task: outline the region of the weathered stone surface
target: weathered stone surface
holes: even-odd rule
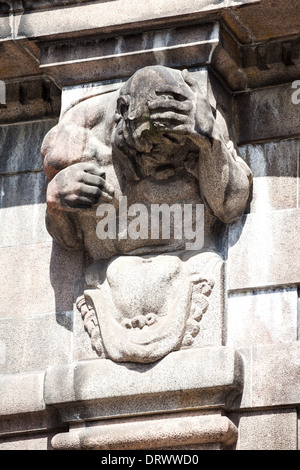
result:
[[[243,65],[249,88],[253,89],[258,88],[262,85],[267,86],[281,85],[299,79],[299,73],[300,60],[299,51],[299,37],[289,39],[273,41],[267,44],[258,44],[254,46],[246,46],[242,49],[243,61]]]
[[[237,111],[236,118],[237,141],[242,144],[267,140],[292,138],[299,137],[300,120],[299,105],[294,104],[292,98],[295,91],[292,87],[292,82],[280,86],[260,89],[245,93],[238,94],[235,98]]]
[[[53,449],[49,443],[53,437],[54,433],[44,433],[32,434],[27,436],[21,437],[20,436],[16,437],[0,438],[0,450],[3,451],[7,450],[10,451],[44,451]]]
[[[299,384],[300,365],[299,354],[299,343],[295,341],[288,344],[283,344],[261,345],[239,349],[239,353],[242,355],[245,367],[245,381],[243,391],[243,395],[240,402],[233,406],[243,409],[270,407],[291,406],[296,405],[300,401]]]
[[[17,63],[18,67],[16,71],[10,67],[8,72],[5,68],[0,70],[0,79],[6,79],[5,75],[1,76],[1,72],[9,74],[9,80],[5,80],[6,90],[6,106],[0,111],[0,123],[5,125],[25,121],[24,128],[19,127],[20,140],[23,140],[22,132],[25,130],[29,132],[28,139],[35,133],[37,143],[43,137],[47,131],[54,125],[54,121],[51,127],[51,120],[57,120],[60,110],[60,102],[61,92],[57,86],[48,78],[35,76],[28,78],[17,78],[13,76],[23,70],[19,66],[20,62],[23,62],[22,58],[18,58]],[[33,71],[29,70],[27,75],[34,75]],[[33,149],[38,148],[35,142]],[[15,54],[12,50],[8,55]],[[6,129],[6,133],[3,137],[10,131]],[[28,145],[26,140],[23,145]],[[32,160],[28,156],[29,163]],[[5,145],[9,144],[6,140]],[[41,120],[45,120],[44,124]],[[28,142],[32,142],[32,138]],[[10,152],[10,148],[6,149]],[[26,160],[25,158],[22,167]],[[47,129],[47,122],[49,127]]]
[[[82,254],[74,253],[72,257],[58,246],[51,243],[41,243],[39,244],[14,247],[5,247],[0,249],[0,263],[1,267],[0,274],[2,287],[0,297],[0,317],[22,317],[46,313],[73,311],[73,292],[75,283],[82,275]]]
[[[249,203],[249,212],[264,212],[274,210],[292,209],[297,207],[298,195],[298,183],[297,181],[300,149],[299,144],[299,139],[274,142],[245,146],[240,148],[241,155],[251,169],[253,176],[253,184],[250,205]]]
[[[55,81],[62,86],[100,80],[111,80],[117,78],[130,76],[139,69],[151,65],[162,65],[175,68],[179,67],[200,66],[209,62],[211,56],[219,41],[219,28],[217,23],[210,23],[200,25],[145,32],[139,34],[91,40],[93,39],[70,43],[66,49],[65,43],[45,43],[41,48],[40,69],[55,77]]]
[[[25,76],[36,76],[40,73],[39,68],[38,60],[27,51],[22,48],[21,44],[13,41],[13,16],[9,18],[0,18],[0,27],[1,35],[0,40],[1,62],[0,79],[3,80],[18,78]],[[0,117],[3,113],[1,110]],[[21,63],[23,67],[19,67]]]
[[[298,341],[293,343],[285,345],[276,344],[264,347],[263,346],[254,348],[252,352],[252,407],[283,405],[299,403],[300,399],[299,394],[299,386],[298,388],[300,374],[299,345]],[[266,382],[265,376],[272,377],[272,380]]]
[[[248,37],[253,43],[263,42],[271,39],[275,37],[285,37],[295,35],[299,33],[299,15],[298,4],[291,0],[285,0],[285,2],[278,1],[274,4],[273,0],[263,0],[252,5],[246,5],[242,8],[238,10],[238,14],[233,10],[228,10],[224,12],[224,16],[233,28],[235,33],[242,40],[245,33]],[[247,40],[245,38],[243,42]]]
[[[53,428],[55,430],[60,429],[63,431],[65,427],[61,422],[59,415],[54,408],[45,408],[38,411],[34,411],[29,407],[28,409],[20,414],[19,413],[7,415],[0,415],[0,442],[4,444],[6,443],[1,440],[12,438],[18,436],[21,441],[20,435],[24,437],[28,433],[32,435],[40,433],[45,433]],[[23,390],[24,396],[31,390],[26,388]],[[7,378],[9,381],[10,374],[8,374]],[[28,404],[30,404],[29,400]]]
[[[298,238],[300,227],[300,213],[298,209],[289,209],[245,215],[238,223],[232,225],[229,230],[229,249],[227,267],[228,290],[249,290],[255,288],[294,285],[298,285],[300,276]]]
[[[286,450],[297,450],[297,409],[292,410],[279,410],[275,412],[269,411],[264,411],[253,413],[242,414],[239,421],[239,433],[237,445],[237,450],[249,450],[253,451],[258,450],[266,451],[269,450],[274,451],[278,450],[282,451]]]
[[[45,203],[46,197],[47,180],[44,174],[40,170],[35,172],[27,172],[1,176],[1,209],[13,208],[20,206],[37,205]],[[31,191],[28,191],[29,187]]]
[[[44,219],[46,207],[46,205],[37,203],[0,209],[0,221],[1,225],[0,242],[0,247],[27,245],[31,245],[37,243],[51,242],[51,238],[47,232]],[[12,181],[20,181],[20,178],[10,177],[8,178]],[[31,178],[26,178],[27,182]]]
[[[63,364],[72,360],[72,312],[50,313],[40,311],[39,314],[30,316],[28,312],[21,316],[22,312],[20,312],[19,316],[14,318],[14,309],[10,308],[5,318],[0,318],[0,373],[4,374],[9,373],[14,373],[17,375],[23,371],[38,370],[42,370],[54,364]],[[14,302],[10,300],[10,305]]]
[[[194,413],[178,416],[163,415],[159,417],[153,417],[146,419],[139,419],[134,422],[128,421],[129,422],[110,423],[72,430],[68,433],[60,434],[56,435],[52,440],[52,445],[55,450],[138,450],[153,449],[173,446],[174,450],[178,446],[211,443],[222,443],[229,445],[236,441],[237,435],[237,429],[227,417],[218,415],[203,415]]]
[[[254,290],[246,292],[234,293],[229,295],[227,307],[227,344],[237,348],[241,348],[261,344],[272,343],[276,344],[285,343],[289,343],[297,340],[298,335],[297,312],[298,297],[297,288],[283,288],[281,289],[269,289],[261,291]]]
[[[133,24],[166,24],[180,15],[182,17],[197,19],[207,12],[216,12],[222,8],[237,7],[250,3],[257,3],[257,0],[227,0],[216,3],[210,0],[191,0],[186,4],[181,4],[179,7],[177,0],[171,0],[158,4],[153,0],[142,4],[137,0],[122,0],[117,3],[113,0],[109,2],[100,2],[89,4],[76,5],[73,7],[66,9],[59,8],[48,11],[34,11],[29,15],[17,16],[17,35],[20,37],[38,37],[77,33],[82,35],[88,32],[109,32],[121,26],[123,30],[129,27]]]
[[[45,177],[42,172],[30,172],[32,173],[19,174],[0,177],[0,188],[1,192],[0,205],[0,221],[1,225],[0,242],[0,247],[10,246],[29,245],[36,243],[50,242],[51,239],[46,229],[45,222],[45,216],[46,208],[45,199],[47,186]]]
[[[0,415],[12,415],[16,414],[40,411],[45,409],[44,396],[43,390],[45,373],[42,371],[37,371],[35,372],[31,372],[19,374],[6,374],[0,375],[0,385],[1,389],[0,402]]]
[[[300,68],[299,43],[299,37],[293,37],[285,39],[274,40],[267,43],[253,43],[251,36],[251,30],[244,29],[245,34],[243,39],[250,44],[242,46],[236,42],[226,28],[221,28],[221,38],[220,43],[222,46],[217,47],[212,58],[212,63],[214,67],[223,77],[226,81],[228,87],[235,92],[254,90],[264,87],[272,87],[284,84],[298,80]],[[238,21],[238,15],[234,18]]]
[[[43,164],[40,150],[43,139],[47,133],[57,122],[56,120],[44,120],[46,121],[41,121],[0,126],[0,139],[1,143],[0,158],[0,175],[5,174],[23,172],[33,170],[42,170]],[[10,193],[8,197],[12,197],[15,195]],[[38,203],[39,201],[34,201]]]
[[[0,78],[20,77],[21,73],[19,63],[23,64],[24,75],[39,75],[40,44],[39,40],[44,37],[48,43],[50,38],[55,41],[59,38],[66,39],[73,38],[77,39],[77,50],[81,48],[83,43],[82,39],[86,34],[93,35],[98,34],[115,37],[119,34],[134,33],[141,30],[156,29],[181,26],[193,27],[196,21],[200,19],[202,24],[204,17],[207,22],[220,19],[220,13],[232,7],[236,16],[240,6],[258,3],[258,0],[236,1],[228,0],[222,1],[217,4],[213,1],[203,0],[199,3],[194,0],[186,6],[178,6],[174,0],[169,1],[159,5],[155,4],[140,5],[136,0],[123,0],[116,5],[115,0],[87,4],[83,1],[53,2],[42,2],[26,3],[19,1],[14,2],[13,6],[4,8],[2,15],[3,25],[1,29],[4,39],[14,38],[14,41],[6,41],[3,68],[2,66]],[[114,66],[108,66],[111,71],[121,69],[116,61]],[[75,71],[82,74],[83,70],[78,66]],[[196,55],[191,54],[190,59],[190,65]],[[184,53],[181,57],[182,62],[188,54]],[[69,80],[75,80],[70,71]],[[92,77],[87,75],[85,81],[89,81]],[[152,63],[161,63],[161,55],[159,51],[160,60]],[[131,63],[130,70],[127,75],[133,72]],[[175,66],[174,60],[168,64]],[[102,63],[102,69],[108,67]],[[10,61],[6,60],[7,56],[10,56]],[[96,49],[94,44],[90,49]],[[90,74],[94,67],[90,67]],[[190,36],[188,30],[186,36]]]
[[[154,411],[166,411],[209,406],[226,406],[226,402],[230,403],[239,392],[242,379],[241,361],[232,348],[219,347],[188,350],[172,353],[153,365],[142,365],[127,363],[121,365],[108,360],[86,361],[49,368],[46,373],[45,384],[45,402],[49,405],[54,405],[59,408],[64,421],[81,421],[88,418],[118,416]]]

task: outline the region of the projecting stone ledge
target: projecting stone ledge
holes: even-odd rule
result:
[[[157,413],[195,409],[228,408],[242,389],[243,369],[241,358],[234,349],[225,347],[199,348],[182,350],[170,354],[163,359],[153,364],[148,365],[129,363],[117,363],[104,359],[96,359],[58,366],[51,367],[46,371],[44,397],[46,405],[52,405],[59,409],[63,421],[74,423],[92,419],[112,418],[131,415],[140,415],[153,412]]]
[[[229,446],[237,440],[237,427],[226,417],[218,414],[208,415],[197,413],[193,414],[189,413],[178,416],[168,415],[133,421],[129,419],[125,422],[107,423],[74,429],[69,432],[56,435],[52,440],[52,445],[55,450],[134,450],[157,449],[175,449],[184,448],[188,450],[188,446],[195,446],[199,449],[205,444],[209,450],[209,445]]]
[[[62,421],[70,425],[70,432],[55,435],[52,444],[55,449],[103,449],[126,450],[164,448],[178,446],[211,445],[224,446],[231,445],[237,439],[237,430],[228,418],[223,415],[242,391],[243,369],[241,358],[234,349],[225,347],[182,350],[172,353],[160,361],[150,365],[145,365],[130,363],[119,364],[105,359],[98,359],[49,368],[46,372],[44,395],[46,404],[54,407],[59,411]]]

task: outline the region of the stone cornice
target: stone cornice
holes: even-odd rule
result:
[[[273,2],[269,0],[227,0],[217,4],[208,0],[193,0],[179,6],[176,0],[163,1],[158,3],[153,0],[142,3],[137,0],[67,1],[16,1],[4,2],[0,12],[0,50],[2,62],[0,80],[4,80],[46,74],[61,86],[130,75],[144,64],[161,63],[174,67],[210,65],[224,81],[231,92],[236,92],[293,81],[300,76],[299,41],[299,29],[295,15],[295,3],[290,0],[285,1],[283,18],[281,1]],[[219,36],[215,31],[219,24]],[[214,25],[209,36],[210,25]]]
[[[122,32],[146,26],[157,27],[161,26],[166,27],[175,21],[200,20],[206,20],[212,14],[215,18],[225,9],[231,8],[235,9],[246,5],[258,3],[262,0],[224,0],[217,3],[212,0],[190,0],[179,5],[177,0],[160,1],[150,0],[142,3],[138,0],[114,0],[80,1],[73,0],[52,2],[48,0],[36,1],[15,1],[6,2],[7,7],[2,9],[2,15],[10,20],[11,37],[15,39],[28,38],[59,38],[86,36],[92,34],[115,34],[117,29],[121,28]]]
[[[231,347],[212,348],[184,350],[170,354],[162,360],[150,366],[146,365],[118,364],[108,360],[96,360],[85,361],[49,368],[46,373],[45,380],[44,398],[47,405],[55,406],[60,412],[64,422],[79,422],[84,420],[110,418],[132,415],[142,415],[160,412],[165,413],[189,409],[208,409],[229,408],[236,397],[241,391],[243,384],[243,368],[240,356]],[[82,406],[78,408],[78,401]]]
[[[159,64],[175,68],[180,67],[202,66],[210,63],[213,53],[219,42],[219,23],[206,23],[204,24],[151,31],[144,31],[139,33],[101,39],[96,37],[78,41],[71,40],[66,42],[40,42],[41,53],[40,62],[40,69],[53,78],[60,87],[68,85],[127,77],[143,66]]]

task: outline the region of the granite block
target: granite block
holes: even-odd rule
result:
[[[273,289],[268,289],[261,291],[254,290],[249,292],[231,293],[228,298],[227,323],[227,339],[226,344],[234,347],[239,348],[271,343],[276,344],[285,343],[289,343],[297,340],[297,318],[298,314],[297,310],[298,298],[297,288],[292,288]]]
[[[17,374],[24,371],[38,370],[42,370],[54,364],[62,364],[72,360],[72,312],[42,314],[20,318],[12,316],[4,319],[0,319],[0,349],[2,349],[2,356],[0,350],[0,374]],[[17,396],[14,399],[17,404]]]
[[[5,125],[0,126],[0,139],[1,143],[0,156],[0,174],[14,173],[35,170],[42,170],[42,165],[41,148],[42,142],[47,132],[56,124],[57,120],[46,120],[44,121],[39,121]]]
[[[118,364],[106,359],[91,360],[51,367],[46,371],[45,386],[45,402],[49,405],[54,405],[59,408],[64,420],[75,422],[95,418],[142,414],[146,412],[170,411],[199,408],[208,406],[225,407],[240,391],[242,379],[242,366],[240,358],[232,348],[221,347],[185,350],[172,353],[163,359],[151,365],[142,365],[131,363]]]
[[[237,445],[237,450],[265,451],[269,450],[274,451],[286,451],[297,450],[297,411],[295,409],[291,410],[264,411],[253,413],[242,414],[239,423],[239,433]]]
[[[11,415],[23,413],[40,411],[45,409],[45,405],[43,395],[44,371],[36,371],[20,374],[6,374],[0,375],[0,386],[1,390],[0,401],[0,415]]]
[[[243,216],[241,220],[229,227],[229,245],[227,267],[228,290],[232,291],[257,289],[270,287],[298,285],[300,277],[299,252],[300,250],[298,240],[300,229],[300,209],[288,209],[275,211],[255,213]]]
[[[300,400],[299,384],[300,376],[300,356],[299,352],[300,346],[298,341],[294,341],[289,344],[267,344],[238,349],[243,359],[244,367],[244,384],[243,393],[240,401],[235,403],[233,407],[237,410],[243,410],[269,408],[275,408],[296,406]]]
[[[300,392],[299,388],[300,372],[300,347],[299,342],[295,342],[288,344],[259,346],[252,349],[252,407],[278,406],[296,404],[300,402]]]
[[[73,311],[73,296],[75,283],[82,275],[82,253],[73,253],[67,252],[56,244],[48,243],[40,243],[33,245],[26,245],[15,247],[4,247],[0,249],[0,275],[2,288],[0,295],[0,317],[23,317],[47,313]]]
[[[237,138],[239,145],[277,139],[285,139],[299,137],[299,125],[300,121],[299,112],[299,107],[294,104],[292,100],[292,96],[295,91],[292,87],[292,83],[265,88],[243,93],[236,95],[235,101],[237,115],[236,116],[236,122]]]
[[[253,185],[250,205],[249,209],[251,213],[275,210],[292,209],[297,207],[298,195],[297,193],[298,189],[297,177],[298,169],[298,161],[300,149],[298,139],[286,140],[245,146],[240,148],[241,155],[252,171],[253,175]]]

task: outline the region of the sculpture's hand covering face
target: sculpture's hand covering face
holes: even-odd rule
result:
[[[169,139],[173,142],[172,133],[179,135],[187,135],[194,132],[195,126],[196,104],[196,95],[186,80],[188,73],[160,66],[147,67],[135,73],[126,83],[120,91],[120,96],[118,100],[116,120],[118,124],[117,129],[117,139],[124,139],[128,146],[142,153],[150,153],[154,145]]]

